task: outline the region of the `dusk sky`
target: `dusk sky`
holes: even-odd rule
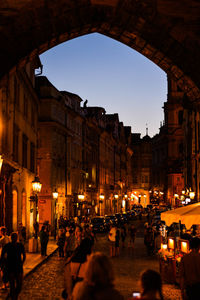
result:
[[[40,56],[41,61],[43,65],[43,73],[58,90],[65,90],[79,95],[84,100],[88,99],[88,106],[99,106],[104,107],[107,113],[118,113],[120,122],[121,121],[127,126],[131,126],[133,133],[140,133],[143,137],[146,133],[146,124],[148,124],[148,132],[151,137],[159,132],[160,123],[164,118],[162,107],[167,98],[167,76],[159,67],[139,53],[127,46],[105,36],[96,33],[87,35],[71,40],[51,49]]]

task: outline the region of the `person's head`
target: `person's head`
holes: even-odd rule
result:
[[[82,263],[86,262],[87,258],[87,256],[91,254],[92,250],[92,246],[93,246],[91,239],[86,237],[86,238],[83,239],[80,244],[74,251],[72,259],[72,262],[77,262]]]
[[[200,239],[197,237],[195,237],[191,239],[189,243],[190,247],[190,249],[195,250],[199,250],[200,248]]]
[[[6,227],[2,226],[0,229],[0,231],[1,235],[5,236],[6,234]]]
[[[42,226],[41,230],[44,231],[45,231],[46,227],[47,226],[43,225]]]
[[[149,269],[147,269],[141,274],[140,281],[141,286],[142,290],[142,296],[143,296],[149,293],[150,294],[154,293],[156,297],[156,293],[158,293],[161,299],[163,299],[162,292],[162,280],[160,275],[157,271]]]
[[[88,259],[85,275],[85,279],[90,285],[102,287],[108,286],[112,286],[113,285],[114,277],[113,268],[111,264],[110,259],[105,255],[99,252],[98,252],[91,254]]]
[[[18,238],[18,236],[17,232],[13,232],[11,235],[11,239],[12,243],[16,243]]]

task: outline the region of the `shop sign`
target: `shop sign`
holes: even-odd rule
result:
[[[45,204],[46,202],[46,200],[44,199],[39,199],[39,203],[41,204]]]

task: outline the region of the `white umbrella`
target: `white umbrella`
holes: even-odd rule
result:
[[[180,220],[182,224],[186,224],[185,225],[188,230],[192,225],[195,225],[200,224],[200,203],[194,203],[196,204],[189,205],[172,210],[161,213],[161,220],[165,221],[166,225],[169,226],[174,222],[179,223]]]

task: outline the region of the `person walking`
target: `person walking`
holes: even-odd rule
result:
[[[120,246],[119,248],[120,244],[119,246],[120,242],[120,231],[118,227],[116,229],[115,244],[115,255],[118,256],[120,255]]]
[[[113,224],[112,226],[111,224],[109,233],[108,237],[110,244],[110,257],[115,257],[116,254],[115,249],[116,233],[116,228]]]
[[[6,267],[5,261],[2,261],[1,266],[1,277],[3,285],[2,284],[1,290],[5,290],[5,291],[7,290],[8,280],[8,273]],[[6,233],[6,227],[2,226],[0,229],[0,237],[1,235],[0,242],[0,251],[2,252],[3,247],[8,243],[10,242],[10,238]]]
[[[26,227],[20,222],[18,225],[18,236],[19,242],[20,242],[24,245],[25,245],[26,239]]]
[[[86,300],[101,299],[108,300],[112,299],[119,300],[123,300],[124,298],[114,287],[114,275],[113,268],[109,259],[106,255],[97,252],[90,255],[87,262],[86,266],[85,275],[82,281],[76,284],[73,290],[72,296],[72,300]]]
[[[125,248],[125,244],[126,234],[126,229],[124,225],[124,223],[121,228],[121,234],[122,244],[122,248]]]
[[[134,246],[136,235],[137,230],[136,229],[133,224],[129,227],[128,231],[129,233],[129,238],[128,247],[130,254],[133,254],[134,248]]]
[[[184,255],[181,260],[180,267],[180,283],[182,295],[183,300],[184,299],[192,300],[196,300],[200,299],[200,255],[199,251],[200,247],[200,239],[196,237],[195,237],[190,240],[190,246],[191,252],[187,254]]]
[[[64,256],[67,258],[71,256],[75,248],[75,234],[72,228],[67,227],[66,230],[65,239],[64,252]]]
[[[62,227],[60,230],[59,228],[57,242],[59,254],[59,258],[60,258],[64,257],[64,253],[65,237],[65,231]]]
[[[47,246],[49,238],[47,231],[46,233],[46,229],[45,225],[43,225],[40,232],[39,233],[40,240],[41,246],[41,256],[47,256]]]
[[[87,259],[90,254],[91,254],[92,250],[92,246],[93,246],[91,241],[89,238],[86,238],[82,239],[81,243],[74,251],[71,256],[67,260],[66,265],[65,263],[64,280],[65,288],[61,296],[65,299],[71,299],[71,295],[75,284],[83,279],[85,275],[85,271]]]
[[[146,247],[147,251],[147,255],[149,256],[153,254],[154,244],[153,232],[151,227],[149,227],[145,230],[144,237],[144,243]]]
[[[18,298],[19,293],[21,292],[23,279],[23,265],[25,261],[26,257],[24,245],[20,242],[17,242],[18,238],[18,234],[14,231],[11,235],[11,242],[8,243],[3,247],[1,257],[1,263],[6,260],[6,267],[8,274],[9,281],[10,287],[10,296],[12,300],[17,300]]]

